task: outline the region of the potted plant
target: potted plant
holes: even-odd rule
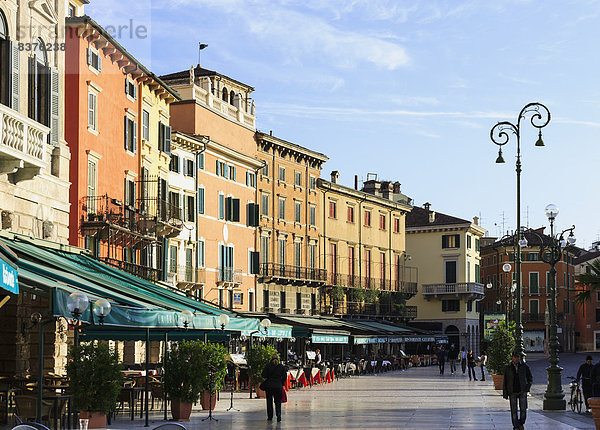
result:
[[[224,379],[227,372],[227,349],[222,345],[208,342],[201,345],[199,366],[204,369],[201,380],[201,388],[202,390],[200,399],[201,405],[204,410],[215,409],[217,398],[216,393],[224,386]]]
[[[80,411],[80,419],[89,419],[88,428],[106,428],[106,414],[113,410],[123,384],[122,366],[119,361],[117,352],[109,349],[108,345],[101,343],[89,343],[71,347],[68,354],[67,370],[75,409]]]
[[[257,397],[262,398],[266,397],[264,390],[260,390],[260,384],[265,380],[262,376],[262,371],[269,362],[273,354],[277,354],[276,349],[269,345],[255,344],[252,348],[249,360],[252,372],[251,373],[251,378]]]
[[[505,367],[509,364],[515,345],[514,332],[511,327],[507,326],[505,322],[500,322],[497,328],[493,330],[492,337],[488,349],[488,360],[487,367],[491,374],[494,382],[494,386],[496,390],[502,390]]]
[[[202,388],[202,381],[206,370],[200,365],[201,359],[201,350],[202,346],[199,342],[187,341],[183,341],[173,345],[171,349],[166,355],[164,370],[165,374],[164,376],[165,394],[171,401],[171,412],[174,420],[179,421],[188,421],[191,414],[192,404],[198,401]]]

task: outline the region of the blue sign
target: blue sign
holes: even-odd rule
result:
[[[19,294],[18,281],[18,274],[17,270],[7,263],[0,258],[0,287],[14,294]]]

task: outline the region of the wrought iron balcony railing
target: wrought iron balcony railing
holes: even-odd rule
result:
[[[312,268],[299,266],[285,265],[277,263],[262,263],[260,276],[264,278],[271,278],[310,283],[324,283],[326,280],[326,271],[323,269]]]
[[[417,315],[417,306],[403,306],[398,304],[374,303],[367,303],[352,301],[334,301],[332,306],[326,306],[324,312],[330,315],[353,315],[376,316],[382,316],[399,317],[407,319],[414,319]]]
[[[242,284],[242,273],[243,273],[241,269],[235,269],[231,267],[220,267],[218,270],[219,277],[217,281],[225,283],[231,283],[237,285]]]

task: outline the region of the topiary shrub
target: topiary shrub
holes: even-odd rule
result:
[[[361,302],[365,299],[366,289],[364,288],[361,287],[357,288],[349,288],[348,293],[348,297],[349,301],[356,302]]]
[[[345,293],[344,292],[344,288],[339,286],[335,286],[330,289],[330,296],[331,300],[338,301],[342,301],[344,298]]]
[[[262,376],[262,372],[267,364],[269,363],[273,354],[278,354],[276,349],[269,345],[255,344],[252,348],[249,360],[252,370],[251,377],[253,386],[258,386],[265,380]]]
[[[184,403],[196,403],[202,390],[202,385],[207,369],[206,367],[201,365],[202,359],[202,343],[194,341],[182,341],[172,345],[171,349],[166,355],[164,374],[165,391],[169,399],[173,400],[177,399]]]
[[[224,381],[227,371],[227,349],[221,344],[208,342],[200,345],[199,364],[200,367],[206,370],[202,375],[201,382],[201,389],[213,393],[219,391],[224,385]]]
[[[89,343],[71,347],[68,353],[67,374],[70,380],[70,384],[75,410],[107,414],[113,409],[123,384],[122,366],[119,362],[118,353],[109,349],[108,345],[101,343]]]
[[[379,294],[379,290],[368,288],[370,289],[366,289],[364,295],[364,299],[366,303],[375,303]]]
[[[493,330],[492,337],[488,349],[488,360],[487,367],[492,374],[503,375],[506,367],[509,363],[516,344],[514,335],[514,331],[509,328],[504,322],[500,322],[497,328]]]

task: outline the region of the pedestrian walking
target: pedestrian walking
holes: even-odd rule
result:
[[[513,429],[523,430],[526,419],[527,409],[527,394],[530,390],[532,383],[532,374],[528,366],[521,361],[521,356],[516,350],[512,355],[511,363],[508,364],[504,372],[503,391],[503,398],[509,399]]]
[[[464,345],[461,349],[460,358],[461,362],[461,366],[463,375],[465,374],[467,361],[467,355]]]
[[[451,374],[454,375],[456,371],[456,362],[458,358],[458,351],[455,347],[454,344],[452,344],[449,351],[448,352],[448,362],[449,360]]]
[[[592,379],[594,368],[595,367],[592,363],[592,356],[588,355],[584,364],[579,367],[576,379],[578,383],[581,379],[581,384],[586,407],[586,412],[589,412],[588,398],[592,397],[593,391],[593,383]]]
[[[273,354],[269,363],[265,367],[262,373],[262,377],[266,380],[261,384],[260,388],[266,391],[267,411],[267,419],[272,422],[273,418],[273,402],[275,405],[275,411],[278,423],[281,421],[281,406],[283,387],[286,381],[287,372],[285,367],[279,362],[279,358],[277,354]]]
[[[447,354],[445,348],[442,346],[439,350],[437,354],[437,359],[439,367],[440,373],[440,375],[444,375],[445,362],[446,360]]]
[[[474,354],[473,356],[473,351],[470,349],[467,354],[467,364],[468,368],[469,380],[473,380],[477,381],[476,375],[475,372],[475,368],[476,364]]]
[[[481,381],[485,381],[485,368],[487,364],[487,354],[485,350],[483,350],[479,359],[479,361],[481,369]]]

